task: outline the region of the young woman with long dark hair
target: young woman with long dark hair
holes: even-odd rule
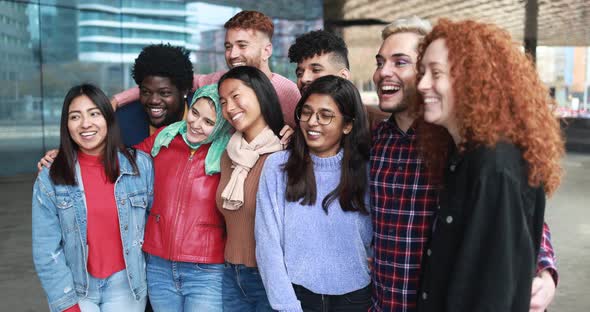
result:
[[[372,237],[372,228],[369,214],[367,164],[369,157],[370,139],[367,117],[358,92],[352,83],[342,77],[326,76],[317,79],[308,87],[296,108],[296,127],[291,150],[276,153],[268,157],[262,172],[257,199],[255,231],[256,243],[256,256],[271,305],[277,311],[322,311],[326,310],[367,311],[371,304],[370,274],[367,259],[370,255],[370,244]]]
[[[223,311],[272,311],[258,270],[255,256],[254,223],[256,207],[256,196],[261,170],[266,159],[271,153],[284,149],[279,139],[279,133],[284,124],[281,108],[277,95],[270,81],[264,73],[253,67],[242,66],[231,69],[220,78],[218,87],[223,115],[236,130],[232,136],[221,159],[221,177],[217,193],[217,207],[224,217],[226,223],[227,237],[225,252],[226,269],[223,279]]]
[[[50,169],[43,168],[34,184],[32,206],[32,228],[33,260],[41,283],[46,293],[51,311],[144,311],[146,302],[146,281],[144,256],[141,249],[143,241],[146,212],[151,206],[153,197],[153,171],[151,158],[142,152],[126,149],[121,141],[114,113],[106,95],[95,86],[85,84],[71,88],[65,97],[60,124],[60,143],[59,152]]]

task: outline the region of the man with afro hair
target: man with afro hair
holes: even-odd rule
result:
[[[188,92],[191,88],[193,84],[193,73],[192,64],[188,56],[189,52],[181,47],[177,47],[166,44],[147,45],[142,51],[136,59],[132,69],[132,75],[140,90],[139,99],[145,110],[148,116],[150,125],[154,129],[162,127],[183,119],[186,109],[185,100]]]
[[[293,127],[294,123],[294,110],[300,96],[297,86],[290,80],[270,70],[269,61],[272,54],[272,38],[274,31],[274,24],[269,17],[260,12],[254,11],[241,11],[228,20],[224,25],[226,31],[224,43],[224,54],[227,65],[229,69],[239,66],[250,66],[258,68],[267,75],[274,87],[279,99],[285,121]],[[195,74],[192,84],[193,91],[205,85],[216,83],[226,71],[225,70],[207,74]],[[139,98],[139,88],[133,88],[114,95],[111,101],[114,107],[122,106]]]

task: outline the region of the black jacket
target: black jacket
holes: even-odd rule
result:
[[[531,287],[536,267],[536,261],[541,239],[545,205],[545,194],[542,187],[532,187],[528,185],[527,167],[518,148],[509,143],[499,143],[493,148],[478,147],[459,156],[452,157],[446,170],[444,190],[440,194],[440,206],[434,225],[429,248],[425,251],[420,292],[418,296],[418,311],[476,312],[481,311],[529,311]]]

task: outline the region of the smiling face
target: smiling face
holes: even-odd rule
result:
[[[144,106],[144,108],[148,115],[150,124],[157,128],[171,124],[182,119],[184,112],[184,94],[173,84],[169,78],[158,76],[146,76],[140,85],[140,101]]]
[[[261,32],[253,29],[231,28],[226,31],[224,47],[225,45],[225,60],[229,69],[239,66],[251,66],[261,69],[263,63],[269,59],[272,52],[272,46],[268,37]]]
[[[409,32],[403,32],[391,35],[384,40],[376,57],[377,66],[373,76],[373,80],[376,86],[380,109],[385,112],[396,113],[406,111],[416,98],[415,79],[416,81],[416,69],[415,64],[417,57],[417,46],[421,37],[417,34]]]
[[[348,80],[349,76],[349,71],[344,66],[337,63],[332,60],[334,56],[332,52],[329,53],[317,54],[313,56],[305,59],[297,64],[296,72],[297,82],[297,86],[302,94],[308,86],[316,79],[328,75],[340,76]]]
[[[201,97],[195,102],[186,116],[187,128],[187,137],[188,141],[194,144],[202,142],[209,137],[212,132],[216,122],[216,113],[213,102],[209,99],[205,97]]]
[[[299,113],[300,119],[299,123],[300,128],[310,152],[315,155],[321,157],[328,157],[336,155],[340,148],[343,136],[352,130],[352,123],[343,121],[345,120],[337,105],[334,101],[331,96],[322,94],[311,94],[307,99],[301,108]],[[318,116],[320,120],[318,123]]]
[[[454,99],[452,89],[452,81],[450,73],[450,64],[448,60],[448,51],[444,39],[435,39],[427,48],[421,61],[420,68],[421,77],[417,87],[424,99],[424,119],[428,122],[443,126],[451,132],[457,128],[457,124],[454,112]]]
[[[230,78],[223,81],[219,86],[219,94],[223,117],[238,131],[243,133],[245,138],[248,142],[252,141],[267,125],[261,113],[260,105],[257,97],[254,91],[240,80]]]
[[[106,145],[106,139],[108,130],[106,121],[103,115],[97,106],[85,95],[81,95],[73,99],[68,109],[68,120],[67,125],[70,136],[77,145],[80,151],[86,154],[96,156],[101,155]]]

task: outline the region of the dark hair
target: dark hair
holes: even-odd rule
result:
[[[251,29],[259,31],[267,35],[269,39],[272,39],[274,31],[274,25],[272,21],[269,17],[262,13],[257,11],[241,11],[228,20],[224,25],[225,30],[237,28],[246,29]]]
[[[262,116],[269,127],[273,131],[277,137],[280,137],[280,131],[285,124],[280,103],[274,87],[267,76],[257,68],[249,66],[238,66],[225,73],[218,81],[218,89],[226,79],[236,79],[241,81],[247,86],[253,90],[259,103]]]
[[[144,47],[139,55],[135,60],[132,70],[132,75],[137,85],[141,85],[142,81],[149,76],[159,76],[169,78],[172,84],[177,87],[179,91],[186,91],[192,89],[193,81],[193,70],[192,63],[189,58],[189,51],[181,47],[173,46],[169,44],[157,44]]]
[[[107,130],[106,143],[102,156],[102,162],[105,170],[105,174],[111,182],[115,182],[119,175],[118,151],[120,152],[128,159],[136,173],[139,173],[134,157],[124,146],[120,134],[120,130],[116,120],[114,111],[107,96],[96,86],[89,84],[82,84],[71,88],[66,95],[63,104],[60,123],[60,141],[59,152],[50,169],[50,177],[55,184],[76,185],[75,172],[75,164],[77,157],[78,146],[72,139],[68,129],[69,108],[73,100],[81,96],[87,96],[98,108],[106,121]]]
[[[299,111],[306,102],[311,94],[319,94],[331,96],[344,117],[344,122],[352,122],[352,131],[344,136],[341,143],[344,152],[341,169],[341,177],[339,185],[322,200],[322,206],[327,214],[329,205],[337,198],[343,211],[358,211],[364,214],[368,214],[368,207],[365,207],[365,196],[367,189],[367,163],[369,159],[370,145],[370,132],[366,113],[357,88],[349,81],[340,77],[329,75],[317,79],[310,85],[298,103],[295,112]],[[298,122],[293,137],[290,156],[283,168],[287,175],[287,182],[286,199],[291,202],[299,201],[303,205],[311,205],[315,203],[317,195],[316,182],[313,169],[313,165],[305,139],[300,129],[300,122]]]
[[[297,37],[294,44],[291,45],[288,52],[288,56],[291,63],[299,63],[316,55],[322,55],[328,53],[333,53],[333,57],[329,60],[335,63],[342,64],[345,68],[349,69],[348,52],[347,46],[343,39],[328,31],[322,30],[317,30],[305,33]]]

